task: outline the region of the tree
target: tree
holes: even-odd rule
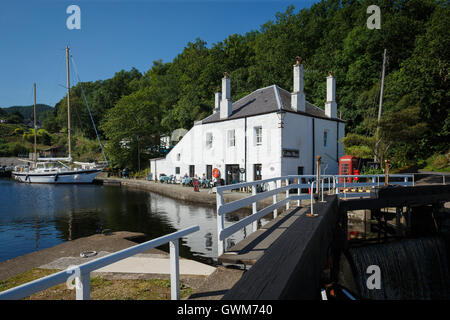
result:
[[[8,123],[17,124],[23,124],[24,122],[24,118],[22,114],[18,111],[16,111],[12,113],[7,117],[7,121]]]
[[[117,102],[115,107],[109,110],[106,115],[101,127],[108,139],[106,149],[114,167],[129,167],[140,170],[142,157],[143,152],[153,145],[160,129],[161,111],[157,103],[153,101],[148,88],[147,87],[122,98]]]

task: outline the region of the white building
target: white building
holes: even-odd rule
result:
[[[215,167],[220,171],[220,177],[228,183],[235,183],[239,181],[251,181],[292,174],[315,174],[316,157],[320,155],[322,159],[321,173],[338,174],[338,158],[344,154],[343,144],[338,141],[345,136],[345,122],[337,117],[337,105],[335,99],[335,79],[331,72],[327,79],[327,101],[323,110],[306,101],[303,87],[303,66],[299,57],[294,68],[294,89],[292,93],[275,85],[259,89],[235,102],[231,102],[231,90],[230,79],[226,73],[222,81],[222,93],[215,93],[215,108],[213,114],[195,124],[165,158],[151,160],[151,171],[156,179],[161,174],[182,176],[186,175],[202,177],[204,173],[210,178]],[[279,125],[282,118],[283,125]]]

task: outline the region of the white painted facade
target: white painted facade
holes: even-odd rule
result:
[[[175,175],[179,178],[185,175],[202,177],[203,174],[208,175],[207,165],[211,169],[217,168],[220,172],[220,178],[226,179],[226,165],[235,165],[245,169],[245,173],[238,174],[239,181],[255,181],[255,171],[260,165],[262,179],[292,174],[315,174],[315,162],[318,155],[322,157],[321,173],[338,174],[338,158],[344,154],[343,144],[338,141],[345,136],[345,122],[335,118],[336,101],[328,101],[330,97],[334,99],[334,92],[327,92],[327,103],[335,109],[326,113],[322,110],[309,104],[309,108],[314,108],[324,116],[310,115],[305,112],[305,103],[303,89],[303,66],[298,64],[294,67],[294,86],[295,92],[291,94],[276,86],[259,89],[246,97],[273,90],[275,98],[273,110],[260,114],[250,114],[236,118],[228,118],[235,110],[234,106],[242,99],[230,106],[229,79],[226,75],[222,82],[222,90],[226,92],[216,96],[216,106],[214,113],[220,114],[220,119],[207,123],[197,122],[169,153],[164,159],[151,159],[151,171],[155,179],[163,173],[167,175]],[[280,92],[285,96],[291,95],[296,97],[289,106],[283,105],[280,96]],[[284,111],[283,128],[280,127],[280,120],[277,114],[280,110]],[[335,89],[334,79],[331,75],[327,80],[331,90]],[[227,183],[238,182],[233,177]]]

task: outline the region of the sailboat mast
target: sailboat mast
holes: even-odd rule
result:
[[[374,162],[378,162],[379,160],[379,147],[380,139],[379,135],[380,127],[380,123],[382,111],[383,96],[384,86],[385,71],[386,61],[386,55],[387,51],[388,50],[384,49],[383,59],[382,74],[381,82],[380,95],[379,105],[378,116],[376,132],[376,142],[375,149]]]
[[[37,157],[37,132],[36,115],[36,83],[34,83],[34,162],[36,167]]]
[[[66,49],[66,54],[67,74],[67,106],[68,126],[68,151],[69,159],[71,159],[71,130],[70,111],[70,82],[69,63],[69,46],[67,46]]]

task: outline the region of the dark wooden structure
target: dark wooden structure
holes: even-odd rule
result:
[[[314,206],[314,212],[320,214],[316,217],[308,217],[304,212],[309,212],[309,208],[296,208],[275,221],[264,230],[260,230],[246,239],[246,243],[238,244],[230,249],[235,251],[229,256],[235,256],[234,260],[254,264],[242,277],[224,296],[223,300],[268,300],[291,299],[318,299],[321,287],[322,273],[325,268],[330,267],[330,259],[335,253],[337,247],[342,249],[346,247],[346,234],[347,212],[353,210],[361,210],[365,209],[376,210],[383,208],[396,208],[397,223],[401,232],[400,218],[403,214],[403,208],[407,207],[406,215],[407,227],[414,226],[415,219],[419,225],[423,227],[423,221],[419,217],[424,208],[442,208],[443,203],[450,201],[450,185],[428,185],[424,186],[402,187],[386,186],[372,190],[369,198],[340,200],[334,195],[326,197],[324,203],[317,202]],[[258,240],[271,238],[270,232],[280,233],[271,241],[262,246],[258,245]],[[221,262],[233,262],[222,255]],[[281,232],[280,226],[290,226]],[[264,249],[258,254],[258,248]]]
[[[318,217],[309,217],[305,214],[300,215],[279,237],[256,262],[250,270],[246,272],[233,288],[226,293],[223,299],[228,300],[260,300],[299,299],[314,299],[319,297],[322,271],[326,265],[330,247],[334,239],[336,226],[338,225],[338,201],[336,196],[328,196],[325,203],[317,203],[314,207],[314,212],[318,213]]]

